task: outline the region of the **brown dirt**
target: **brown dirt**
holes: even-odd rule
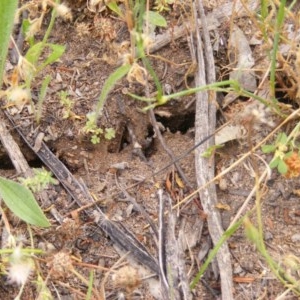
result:
[[[66,51],[60,61],[46,68],[36,84],[37,88],[44,74],[51,74],[52,79],[43,108],[42,119],[39,130],[45,133],[47,144],[50,148],[77,178],[82,178],[95,199],[104,199],[100,203],[101,208],[111,219],[121,223],[133,232],[155,257],[156,249],[152,231],[146,226],[147,222],[126,200],[118,184],[127,187],[141,179],[149,178],[129,192],[156,223],[158,212],[158,199],[156,193],[158,183],[165,185],[166,179],[174,167],[169,168],[153,178],[152,173],[167,165],[170,159],[155,136],[148,115],[140,111],[145,105],[124,94],[125,88],[142,95],[144,89],[141,85],[122,80],[108,97],[99,125],[103,128],[110,127],[116,129],[116,139],[109,141],[104,139],[96,146],[81,132],[86,120],[63,119],[64,107],[59,103],[58,91],[68,91],[74,106],[71,110],[78,116],[84,116],[96,106],[97,100],[105,80],[117,67],[113,64],[109,64],[102,59],[104,55],[117,62],[117,45],[129,39],[125,24],[107,12],[95,14],[87,10],[85,2],[76,4],[70,3],[74,17],[72,23],[58,19],[50,38],[50,42],[67,45]],[[46,260],[52,260],[56,253],[70,253],[79,261],[74,268],[87,279],[91,268],[85,264],[111,268],[123,254],[89,219],[69,215],[76,207],[62,187],[57,186],[51,202],[65,219],[61,226],[54,221],[50,230],[34,230],[36,246],[47,242],[55,249],[48,257],[39,262],[42,277],[46,279],[51,265]],[[299,243],[298,228],[300,211],[299,196],[295,191],[300,189],[298,180],[286,180],[274,171],[263,196],[262,210],[265,232],[265,240],[268,251],[277,260],[281,262],[289,255],[299,256]],[[246,239],[242,228],[229,241],[235,282],[234,299],[274,299],[286,290],[272,274],[253,244]],[[180,100],[172,100],[167,105],[156,109],[156,118],[164,126],[163,135],[167,144],[177,157],[193,146],[193,133],[194,113],[193,96]],[[156,58],[150,59],[164,87],[176,92],[185,88],[184,77],[192,63],[186,40],[184,36],[158,51],[155,55],[169,59],[173,64]],[[249,162],[245,162],[227,174],[218,190],[218,200],[226,209],[222,210],[223,223],[225,230],[254,186],[254,179],[248,166]],[[55,299],[84,299],[88,288],[69,272],[65,274],[51,274],[47,284]],[[201,242],[185,254],[186,267],[192,279],[207,256],[211,243],[205,222]],[[217,272],[210,267],[193,293],[195,299],[217,299],[220,291]],[[217,173],[231,165],[239,155],[248,150],[248,142],[232,141],[217,152]],[[104,288],[108,299],[122,299],[121,294],[127,291],[109,276]],[[149,280],[142,280],[127,299],[154,299],[149,290]],[[191,154],[181,160],[180,164],[191,183],[196,186],[193,155]],[[18,288],[7,283],[3,276],[0,286],[1,299],[12,299],[18,294]],[[205,218],[198,198],[194,199],[182,213],[191,212],[190,218]],[[221,46],[215,55],[220,77],[226,73],[224,57],[226,46]],[[32,167],[42,166],[33,153],[20,141],[21,148]],[[6,156],[2,154],[0,175],[10,177],[14,174]],[[131,124],[138,143],[142,146],[143,156],[136,154],[126,124]],[[184,17],[183,11],[178,8],[170,13],[165,14],[171,25],[183,21],[178,16]],[[177,199],[173,198],[174,204],[192,192],[189,188],[175,186]],[[36,299],[37,294],[32,284],[27,284],[22,299]],[[100,288],[108,271],[96,271],[95,276],[95,287]],[[107,22],[113,27],[107,32],[96,28],[101,14],[102,22]],[[13,234],[17,235],[24,231],[25,227],[12,219]],[[143,273],[140,277],[149,275],[149,271],[143,270],[131,258],[128,263]],[[249,20],[244,18],[238,22],[249,33]],[[20,119],[33,121],[25,107]],[[113,165],[125,162],[126,168],[118,170]],[[224,30],[222,25],[219,29],[222,37],[229,35]],[[188,84],[193,86],[193,76],[188,76]],[[255,197],[249,202],[249,208],[254,207]],[[297,299],[291,293],[284,299]],[[88,34],[84,33],[80,25],[88,28]],[[156,89],[151,85],[151,93]],[[45,27],[49,19],[45,18]],[[120,111],[122,106],[126,113]],[[220,113],[219,122],[223,119]]]

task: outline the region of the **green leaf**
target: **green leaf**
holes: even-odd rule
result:
[[[276,148],[276,146],[274,145],[263,145],[262,148],[263,153],[268,153],[275,152]]]
[[[110,75],[105,82],[103,87],[99,98],[98,101],[96,109],[95,122],[98,118],[103,108],[107,97],[109,93],[113,88],[117,82],[118,81],[128,73],[131,68],[131,64],[126,64],[116,69],[115,72]]]
[[[44,46],[50,48],[51,52],[44,62],[43,61],[39,67],[38,65],[38,71],[40,71],[46,67],[48,65],[56,61],[61,57],[65,50],[65,46],[61,45],[49,44],[44,45],[44,43],[42,42],[38,42],[29,49],[26,54],[25,58],[31,63],[35,66],[36,66],[38,58],[43,50]]]
[[[149,12],[145,12],[144,17],[144,19],[148,18],[149,23],[151,23],[153,25],[161,27],[167,27],[167,23],[165,18],[157,12],[151,11],[147,11]]]
[[[29,20],[30,19],[23,19],[21,29],[22,29],[22,33],[25,37],[30,27],[30,23],[31,24]]]
[[[45,68],[46,66],[55,62],[62,56],[65,51],[66,47],[64,45],[50,44],[46,44],[46,46],[50,48],[52,51],[52,52],[43,63],[38,67],[39,71]]]
[[[100,137],[95,134],[93,136],[92,134],[91,140],[92,144],[94,144],[95,145],[100,143]]]
[[[26,53],[25,57],[29,62],[35,66],[36,66],[37,61],[43,48],[43,43],[41,42],[39,42],[37,43],[28,49],[27,53]]]
[[[112,128],[105,128],[105,136],[104,134],[105,139],[110,140],[114,138],[115,138],[115,130]]]
[[[291,157],[294,152],[295,151],[290,151],[288,152],[284,155],[284,159]],[[299,154],[298,156],[300,157]]]
[[[111,1],[105,5],[114,12],[120,17],[123,19],[124,19],[124,16],[120,8],[116,2],[117,1]]]
[[[272,169],[277,167],[279,163],[279,161],[280,161],[282,160],[278,157],[275,158],[271,161],[269,165]]]
[[[47,75],[44,79],[42,83],[39,95],[39,99],[38,100],[39,102],[43,102],[46,95],[48,86],[51,80],[52,79],[50,75]]]
[[[276,144],[286,145],[285,144],[287,143],[288,139],[287,135],[283,132],[279,134],[276,139]]]
[[[224,144],[220,144],[216,145],[213,145],[207,148],[201,155],[201,157],[207,158],[211,157],[215,152],[217,148],[218,149],[224,147]]]
[[[51,225],[36,201],[32,193],[26,188],[20,184],[10,180],[5,179],[0,176],[0,195],[8,208],[17,216],[21,219],[30,224],[42,227],[48,227]]]
[[[5,61],[7,54],[10,37],[13,27],[15,13],[17,8],[18,2],[17,0],[1,0],[0,3],[0,89],[2,86],[3,73],[4,69]]]
[[[288,167],[284,161],[283,160],[279,160],[277,168],[279,173],[282,174],[283,174],[287,173],[288,169]]]
[[[26,39],[29,43],[29,44],[31,48],[34,44],[34,40],[35,40],[33,36],[29,37],[27,36],[28,34],[28,30],[29,32],[30,26],[31,24],[29,19],[24,19],[22,23],[22,31],[23,35],[27,38]]]

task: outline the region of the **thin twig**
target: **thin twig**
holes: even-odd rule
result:
[[[168,299],[169,290],[170,288],[166,275],[166,251],[165,247],[166,233],[164,215],[164,208],[165,206],[162,189],[159,189],[157,193],[158,194],[159,204],[159,221],[158,242],[158,257],[160,272],[160,276],[161,286],[163,294],[163,297]]]
[[[196,26],[196,41],[197,45],[196,52],[198,64],[198,70],[195,77],[195,82],[196,86],[202,86],[215,82],[215,72],[213,55],[209,33],[206,23],[206,17],[204,11],[202,0],[197,0],[197,10],[195,4],[192,6],[196,17],[198,9],[202,25],[202,33],[199,32],[198,26]],[[215,131],[216,121],[216,95],[215,91],[196,93],[195,140],[196,144],[205,137]],[[208,228],[213,242],[216,245],[224,231],[223,231],[220,213],[216,207],[217,201],[216,189],[214,183],[206,188],[199,191],[201,201],[204,211],[207,215]],[[217,260],[219,268],[221,280],[222,299],[227,300],[233,299],[233,292],[232,269],[230,255],[227,243],[224,243],[217,254]],[[202,186],[214,178],[214,158],[209,159],[200,156],[206,149],[214,144],[213,138],[201,146],[196,149],[195,163],[196,167],[196,174],[198,186]],[[203,43],[201,39],[203,37]]]
[[[172,202],[170,196],[161,189],[157,191],[159,202],[159,264],[161,272],[160,277],[161,280],[162,294],[163,299],[170,300],[191,300],[192,298],[187,277],[184,258],[184,251],[180,242],[176,237],[175,233],[176,221],[177,221],[176,214],[172,210]]]

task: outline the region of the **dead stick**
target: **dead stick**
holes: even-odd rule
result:
[[[206,23],[206,17],[204,11],[202,0],[197,0],[197,10],[195,3],[193,6],[195,17],[199,11],[202,27],[201,35],[197,26],[196,29],[196,52],[198,64],[198,70],[195,77],[195,82],[196,86],[202,86],[215,82],[215,73],[213,53],[208,29]],[[215,131],[216,121],[216,93],[213,91],[206,91],[196,94],[195,141],[196,144],[205,137]],[[208,228],[214,245],[219,241],[223,233],[220,211],[216,208],[217,200],[216,189],[214,183],[199,192],[201,201],[204,211],[207,215]],[[232,269],[229,250],[227,243],[224,243],[217,254],[217,260],[220,272],[222,295],[222,299],[227,300],[233,299],[233,292]],[[196,174],[198,186],[202,186],[214,178],[214,158],[209,160],[200,155],[209,147],[215,143],[212,139],[195,150],[195,158]]]
[[[6,152],[10,158],[11,161],[16,170],[17,174],[27,176],[25,177],[33,176],[33,173],[29,166],[20,149],[18,145],[14,140],[7,128],[3,118],[1,118],[0,121],[0,139],[3,146],[5,148]],[[2,112],[1,115],[3,115]]]
[[[235,11],[232,3],[228,3],[218,7],[211,12],[207,14],[207,21],[205,26],[208,30],[212,30],[217,28],[220,24],[228,19],[229,20],[234,13],[236,17],[248,16],[248,11],[256,11],[258,0],[251,0],[247,5],[247,10],[243,8],[243,4],[238,1],[235,6]],[[187,28],[194,30],[196,25],[190,22],[185,23],[168,30],[162,34],[156,36],[154,43],[150,45],[148,53],[153,53],[164,47],[170,43],[186,35],[187,33]],[[197,22],[197,28],[202,28],[202,24],[200,19],[200,22]]]

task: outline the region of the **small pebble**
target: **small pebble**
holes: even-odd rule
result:
[[[297,233],[291,236],[292,243],[293,242],[296,243],[294,242],[299,242],[300,240],[300,233]]]
[[[220,190],[224,191],[228,189],[228,187],[227,180],[225,178],[221,178],[219,182],[219,186]]]
[[[266,231],[264,234],[264,240],[267,241],[273,239],[273,235],[270,231]]]
[[[235,185],[236,185],[238,181],[239,181],[241,176],[240,177],[240,173],[236,172],[234,172],[230,178],[231,182]]]
[[[239,265],[238,265],[234,267],[233,272],[236,276],[237,275],[243,272],[243,270],[241,266]]]
[[[129,168],[129,166],[128,162],[121,162],[111,165],[110,169],[111,168],[119,170],[124,170],[128,168]]]

